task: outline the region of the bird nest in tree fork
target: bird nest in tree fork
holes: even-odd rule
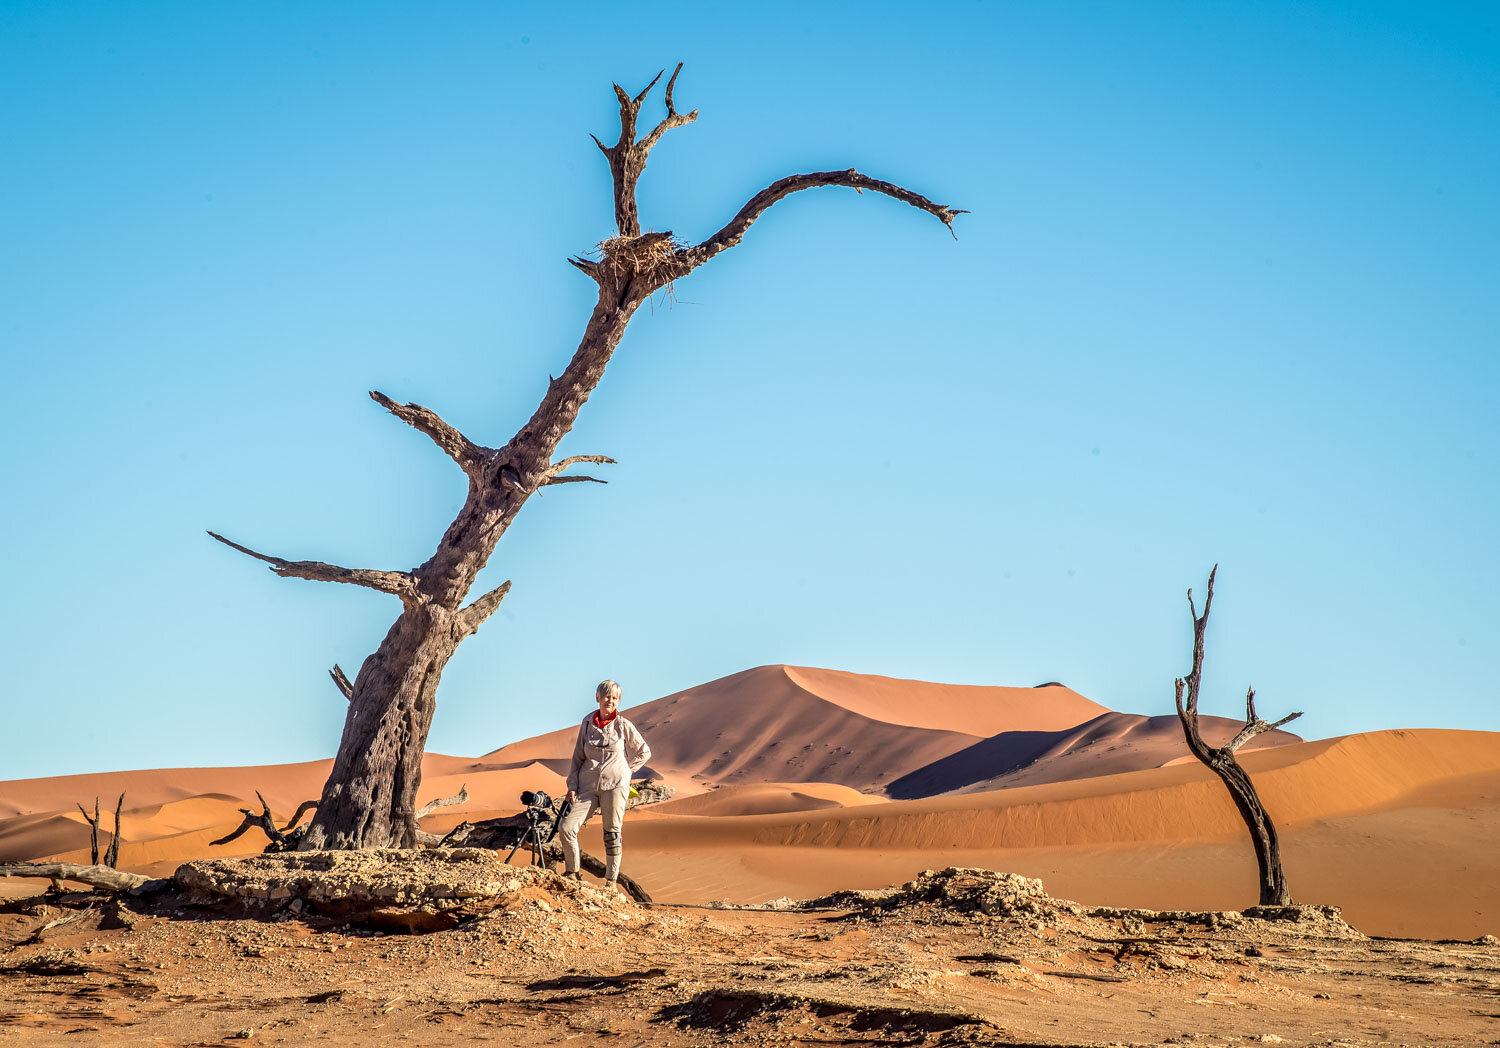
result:
[[[671,231],[645,233],[637,237],[616,236],[600,242],[595,249],[600,258],[599,267],[616,278],[624,278],[634,274],[655,283],[673,268],[673,253],[685,245],[678,242]],[[671,278],[666,278],[661,284],[670,295],[673,282]]]

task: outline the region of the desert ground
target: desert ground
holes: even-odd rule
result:
[[[1239,917],[1255,900],[1255,862],[1243,827],[1222,786],[1187,754],[1176,718],[1117,712],[1055,683],[1031,688],[940,685],[802,667],[762,666],[626,710],[654,749],[645,775],[673,787],[672,799],[633,809],[627,819],[625,870],[651,892],[651,907],[483,856],[463,858],[496,902],[424,935],[307,908],[248,913],[170,894],[147,899],[48,890],[46,879],[0,879],[0,1043],[214,1044],[243,1037],[295,1044],[357,1035],[364,1041],[657,1044],[761,1043],[1212,1044],[1500,1044],[1500,753],[1500,733],[1421,730],[1376,732],[1310,742],[1274,731],[1240,754],[1279,829],[1297,912],[1269,919]],[[262,793],[279,820],[319,792],[329,762],[244,768],[161,769],[0,782],[0,861],[89,862],[88,827],[73,804],[101,797],[106,830],[124,791],[119,867],[153,877],[254,859],[266,841],[255,829],[226,847],[210,847]],[[429,831],[517,812],[523,788],[561,793],[571,727],[470,757],[427,756],[422,799],[467,792],[468,800],[425,819]],[[1203,718],[1210,743],[1228,739],[1238,722]],[[596,824],[584,832],[585,849],[602,851]]]

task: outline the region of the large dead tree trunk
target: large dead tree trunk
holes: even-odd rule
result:
[[[393,594],[404,608],[377,651],[368,657],[352,683],[339,671],[333,676],[350,701],[339,751],[301,850],[415,846],[419,840],[414,808],[421,761],[441,675],[455,648],[494,612],[510,587],[508,582],[466,605],[469,589],[522,505],[543,486],[596,478],[562,474],[574,464],[613,462],[605,456],[552,457],[601,377],[633,314],[653,295],[737,243],[765,210],[791,193],[820,186],[843,186],[883,194],[934,215],[950,229],[958,212],[903,188],[850,170],[793,175],[777,181],[751,198],[722,229],[697,245],[680,245],[670,233],[641,233],[635,190],[650,151],[666,132],[695,121],[698,112],[678,113],[672,98],[680,63],[665,88],[666,115],[649,133],[637,139],[637,122],[643,102],[662,74],[633,97],[615,84],[621,124],[618,142],[609,147],[595,137],[612,173],[617,233],[600,246],[600,258],[568,260],[596,283],[599,295],[575,353],[562,375],[552,380],[532,417],[500,448],[477,445],[424,406],[398,403],[376,391],[374,401],[431,438],[468,476],[468,497],[430,559],[410,572],[351,569],[315,562],[295,562],[261,554],[210,532],[216,539],[268,563],[279,576],[359,584]]]
[[[1291,904],[1291,897],[1284,873],[1276,830],[1248,775],[1235,759],[1235,752],[1253,737],[1280,727],[1301,716],[1298,711],[1269,724],[1258,717],[1255,707],[1255,692],[1252,687],[1247,692],[1245,725],[1224,747],[1209,747],[1199,733],[1198,709],[1207,622],[1211,606],[1217,566],[1210,573],[1202,616],[1198,615],[1190,589],[1188,599],[1194,626],[1194,642],[1192,668],[1188,676],[1175,681],[1176,706],[1191,753],[1217,775],[1225,785],[1251,836],[1259,869],[1259,906],[1286,906]]]

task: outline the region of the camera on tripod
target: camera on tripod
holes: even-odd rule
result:
[[[563,820],[571,810],[571,803],[565,801],[560,810],[554,818],[552,798],[542,790],[532,791],[522,791],[520,800],[526,806],[524,814],[527,820],[527,828],[506,858],[507,865],[521,847],[528,846],[531,854],[531,864],[541,866],[551,865],[545,859],[546,847],[555,837]]]

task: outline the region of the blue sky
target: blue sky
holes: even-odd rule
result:
[[[282,579],[209,539],[206,528],[279,556],[396,569],[422,562],[464,496],[463,476],[433,446],[374,406],[366,390],[429,405],[483,444],[508,439],[574,350],[593,287],[564,260],[612,233],[607,170],[587,135],[617,133],[611,79],[634,91],[681,59],[678,105],[701,116],[657,147],[640,189],[643,226],[701,240],[775,177],[849,165],[966,209],[955,241],[928,215],[844,190],[810,191],[776,205],[746,239],[638,317],[563,452],[612,454],[611,484],[558,487],[527,505],[479,582],[515,581],[502,610],[460,649],[444,677],[429,749],[473,755],[576,718],[601,677],[620,679],[628,705],[762,663],[787,662],[944,681],[1027,685],[1057,679],[1121,711],[1166,713],[1191,642],[1184,592],[1221,564],[1205,682],[1205,710],[1234,715],[1250,682],[1266,715],[1301,708],[1304,736],[1414,726],[1500,729],[1496,687],[1500,220],[1500,12],[1493,5],[1288,3],[1132,4],[749,5],[688,14],[680,5],[125,4],[0,3],[0,339],[7,375],[0,537],[9,565],[0,779],[127,767],[276,762],[331,755],[344,713],[326,667],[357,668],[397,614],[394,599],[365,590]]]

